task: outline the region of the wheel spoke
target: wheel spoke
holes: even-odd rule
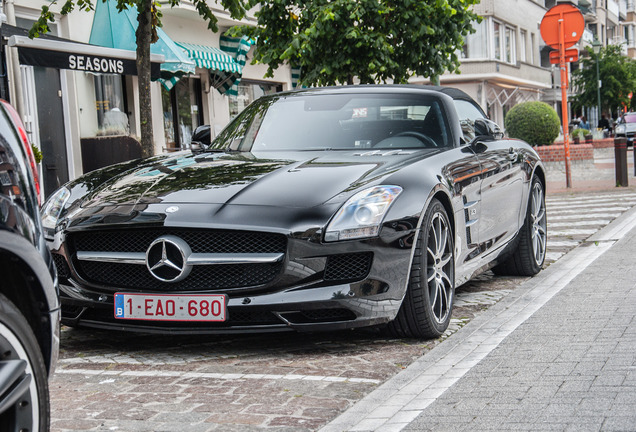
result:
[[[433,294],[431,299],[430,300],[430,304],[434,312],[435,305],[437,301],[438,293],[439,289],[437,281],[435,277],[433,280],[432,293]],[[429,288],[429,295],[431,294],[431,290]]]
[[[446,249],[447,244],[448,240],[448,231],[445,225],[443,226],[444,227],[440,226],[440,229],[442,232],[442,243],[440,248],[438,251],[438,256],[440,256],[441,257]],[[440,225],[441,225],[441,218],[439,218],[440,220]]]
[[[429,283],[435,278],[436,274],[434,267],[428,267],[427,276],[427,282]]]
[[[450,261],[452,259],[452,255],[451,254],[447,254],[447,255],[443,257],[440,263],[441,268],[442,267],[445,267]]]
[[[539,222],[543,221],[543,220],[545,216],[545,209],[541,209],[535,219],[535,222]]]
[[[441,222],[439,217],[436,217],[434,221],[434,228],[435,244],[436,248],[434,257],[435,256],[436,258],[438,253],[439,254],[440,249],[441,237]]]

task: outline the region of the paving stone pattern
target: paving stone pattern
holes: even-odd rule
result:
[[[636,231],[632,230],[629,236],[623,239],[594,262],[544,306],[522,324],[485,359],[472,368],[459,382],[444,393],[403,431],[472,431],[493,430],[636,431],[636,292],[636,268],[627,257],[636,257]]]
[[[152,336],[113,332],[63,328],[60,360],[58,370],[51,380],[52,431],[246,431],[255,430],[306,431],[317,430],[445,339],[527,279],[496,277],[489,272],[458,288],[453,322],[444,337],[433,341],[401,340],[388,338],[375,331],[357,331],[311,335],[291,333],[242,336]],[[636,203],[636,193],[624,190],[584,197],[570,196],[548,198],[549,241],[548,265],[591,235],[574,229],[596,231]]]

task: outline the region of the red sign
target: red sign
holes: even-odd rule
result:
[[[579,57],[579,50],[574,48],[569,49],[565,50],[565,62],[573,62],[578,61]],[[559,52],[558,50],[549,52],[549,59],[551,64],[560,64]]]
[[[564,31],[564,48],[569,48],[579,41],[583,33],[585,26],[584,18],[579,9],[572,5],[563,3],[553,7],[545,14],[541,22],[540,29],[542,37],[546,44],[556,49],[559,49],[559,21],[563,19]]]

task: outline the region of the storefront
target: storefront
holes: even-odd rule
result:
[[[125,77],[136,75],[137,71],[134,52],[91,46],[57,38],[45,38],[33,40],[24,35],[25,30],[5,25],[2,27],[3,41],[3,57],[11,47],[17,48],[17,59],[19,63],[22,116],[31,141],[42,151],[41,175],[45,197],[58,187],[74,177],[77,168],[72,161],[77,156],[82,157],[80,149],[69,144],[73,142],[70,132],[70,107],[74,104],[68,91],[69,74],[76,74],[75,80],[83,82],[89,90],[85,93],[94,105],[94,124],[93,135],[128,135],[130,131],[125,83]],[[152,72],[158,79],[161,57],[153,55]],[[80,170],[85,171],[84,165]]]
[[[136,10],[117,11],[115,0],[95,3],[95,13],[74,12],[66,16],[56,15],[56,22],[50,24],[51,30],[65,39],[45,34],[34,41],[24,37],[38,15],[40,7],[26,0],[15,0],[14,14],[7,11],[8,21],[15,26],[2,25],[4,72],[0,92],[18,108],[33,143],[42,150],[44,157],[41,167],[44,189],[48,194],[62,184],[100,165],[94,163],[96,149],[111,156],[110,163],[127,157],[125,152],[135,146],[140,134],[138,83],[134,66],[136,43],[135,32],[137,25]],[[220,33],[211,33],[193,5],[183,4],[174,8],[162,7],[162,28],[158,29],[159,41],[151,46],[155,82],[151,86],[151,107],[155,153],[188,147],[191,134],[198,125],[210,124],[214,136],[241,110],[257,96],[291,88],[291,71],[285,67],[278,69],[271,78],[264,78],[266,65],[250,65],[250,50],[254,49],[246,38],[228,38],[221,34],[238,23],[218,11]],[[66,53],[64,58],[54,54],[37,54],[29,59],[27,50],[32,48],[51,53]],[[12,36],[24,36],[13,40],[12,45],[6,45]]]

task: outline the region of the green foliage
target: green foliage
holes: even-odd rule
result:
[[[505,118],[505,125],[508,135],[512,138],[519,138],[534,146],[548,145],[552,144],[560,132],[560,120],[555,110],[544,102],[535,101],[533,102],[524,102],[513,107],[507,114]]]
[[[630,106],[631,102],[628,97],[630,92],[636,93],[636,61],[621,54],[621,47],[617,45],[609,45],[602,48],[598,55],[594,54],[590,47],[587,47],[588,56],[582,58],[579,63],[580,68],[572,73],[572,84],[578,94],[571,99],[576,106],[596,107],[598,103],[596,64],[598,60],[599,76],[602,84],[600,90],[601,103],[602,111],[611,113],[622,109],[623,105]]]
[[[31,147],[33,152],[34,158],[36,163],[40,163],[42,161],[43,157],[43,156],[39,148],[32,144],[31,143]]]
[[[258,40],[254,61],[268,65],[267,76],[272,76],[274,70],[286,62],[301,69],[301,84],[309,86],[334,85],[340,83],[352,83],[355,76],[362,83],[390,82],[405,83],[413,75],[433,77],[448,71],[458,71],[459,63],[456,53],[464,45],[464,37],[474,31],[471,23],[482,19],[468,9],[480,0],[270,0],[249,0],[248,7],[258,6],[256,27],[243,26],[233,29],[234,34],[248,34]]]

